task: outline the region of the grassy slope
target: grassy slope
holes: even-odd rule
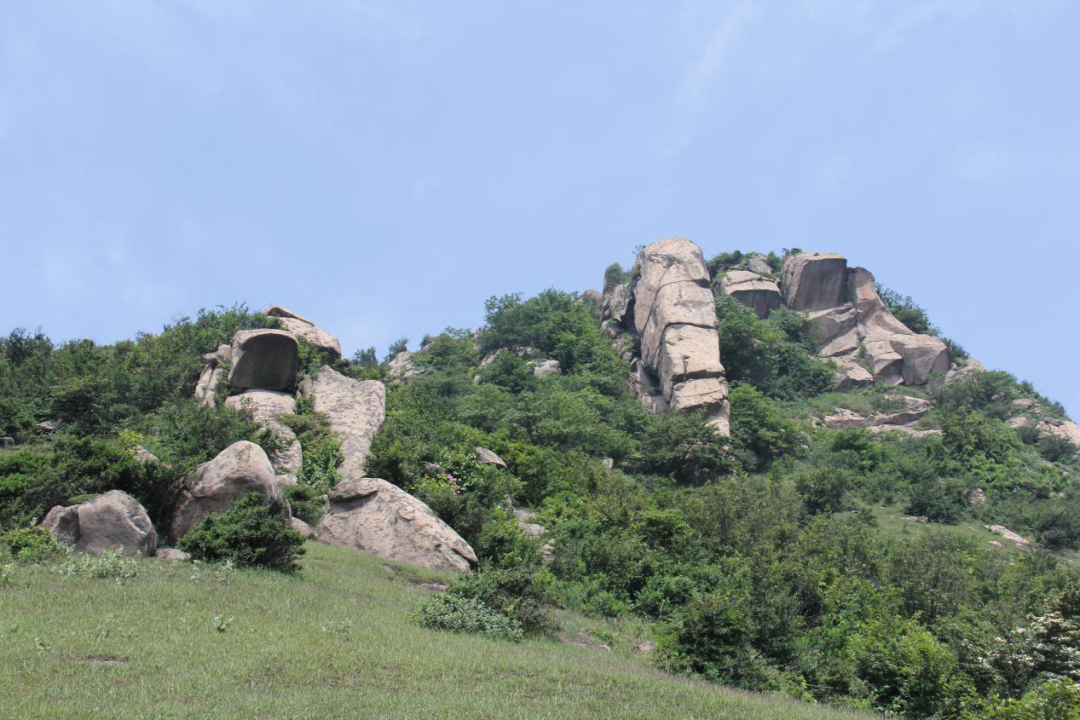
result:
[[[544,639],[515,644],[426,630],[411,623],[409,612],[426,590],[417,583],[439,575],[406,570],[388,574],[379,559],[310,543],[302,574],[292,578],[255,570],[223,574],[205,566],[140,559],[139,577],[123,582],[60,577],[45,567],[17,567],[10,582],[0,589],[0,718],[156,717],[483,718],[854,718],[867,716],[815,708],[783,699],[734,692],[663,675],[620,647],[612,654]],[[216,619],[233,622],[219,632]]]

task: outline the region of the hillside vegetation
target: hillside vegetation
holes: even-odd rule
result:
[[[390,718],[731,718],[853,720],[861,715],[817,709],[789,700],[726,691],[700,683],[679,681],[649,668],[617,642],[612,653],[540,638],[517,645],[475,636],[449,634],[418,627],[410,618],[411,609],[429,592],[422,583],[446,578],[405,568],[390,574],[378,558],[313,544],[298,575],[146,560],[130,561],[138,573],[125,579],[67,576],[46,565],[16,568],[1,587],[0,716],[7,718]]]
[[[387,380],[387,418],[372,445],[365,469],[420,498],[475,549],[480,567],[437,597],[468,598],[525,633],[524,644],[421,630],[405,621],[417,591],[381,577],[377,562],[312,545],[296,578],[251,572],[218,587],[205,578],[185,584],[191,565],[152,568],[122,586],[61,580],[39,568],[16,567],[16,581],[0,589],[22,642],[4,663],[56,681],[5,680],[33,689],[24,702],[93,702],[78,673],[117,673],[120,697],[142,709],[158,689],[185,707],[225,707],[238,715],[336,708],[360,698],[387,714],[518,717],[816,717],[809,706],[717,693],[703,685],[676,683],[627,663],[549,642],[565,632],[568,610],[611,628],[630,623],[657,646],[648,661],[663,670],[742,689],[916,718],[1036,717],[1077,717],[1080,673],[1080,572],[1070,558],[1080,544],[1080,487],[1075,447],[1012,420],[1021,414],[1063,420],[1063,409],[1005,372],[973,372],[961,381],[918,389],[877,386],[834,391],[835,368],[815,355],[804,314],[777,307],[765,319],[717,290],[715,302],[730,395],[730,438],[721,437],[700,412],[646,413],[630,388],[630,366],[604,331],[596,302],[551,289],[529,299],[516,295],[490,299],[480,331],[450,329],[421,341],[406,381],[389,363],[406,342],[381,364],[370,349],[335,365],[350,377]],[[137,497],[157,524],[169,518],[171,494],[184,474],[236,440],[249,439],[270,450],[278,440],[242,412],[196,406],[192,394],[204,354],[243,328],[275,324],[240,307],[203,313],[131,342],[102,348],[84,340],[56,346],[44,335],[16,331],[0,343],[0,430],[20,443],[0,456],[0,528],[21,528],[80,495],[119,488]],[[79,634],[105,621],[104,631],[154,639],[163,654],[90,669],[77,658],[111,654],[139,658],[129,645],[103,650]],[[865,417],[909,408],[909,398],[931,404],[909,433],[830,427],[828,419],[842,410]],[[316,496],[333,485],[333,446],[304,463],[293,506],[318,515]],[[898,317],[923,333],[935,329],[911,298],[883,292]],[[193,644],[190,669],[179,668],[165,638],[218,640]],[[141,617],[129,624],[100,620],[134,595]],[[743,256],[729,252],[708,263],[715,285]],[[1033,541],[1019,546],[985,529],[1001,524]],[[40,628],[72,626],[71,649]],[[477,446],[497,452],[507,469],[478,461]],[[51,436],[35,431],[35,423],[56,417],[64,424]],[[48,617],[35,618],[34,596],[52,598]],[[152,466],[135,460],[136,444],[163,460]],[[293,420],[299,428],[326,440],[316,420]],[[220,633],[203,616],[239,619]],[[537,538],[521,527],[523,510],[542,532]],[[537,375],[536,364],[556,360],[560,372]],[[46,649],[27,649],[27,626]],[[965,353],[949,340],[950,354],[962,367]],[[235,661],[222,648],[249,643]],[[609,285],[628,275],[613,267]]]

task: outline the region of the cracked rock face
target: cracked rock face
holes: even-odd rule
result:
[[[332,431],[341,443],[341,449],[345,459],[338,470],[345,479],[364,478],[364,463],[369,452],[372,439],[385,420],[385,386],[379,381],[358,381],[347,377],[327,366],[322,366],[313,380],[305,380],[300,391],[305,395],[314,395],[314,409],[329,416]]]
[[[874,276],[864,268],[848,268],[846,258],[835,254],[800,253],[789,257],[784,261],[782,294],[785,305],[795,310],[808,312],[810,337],[817,344],[819,356],[835,359],[846,376],[854,382],[863,382],[853,377],[852,367],[858,365],[868,371],[874,380],[890,385],[925,386],[936,376],[945,374],[950,368],[947,347],[936,337],[914,333],[888,311],[878,294]]]
[[[739,270],[731,270],[724,275],[720,285],[721,291],[725,294],[733,297],[754,310],[760,320],[767,318],[770,312],[781,305],[781,293],[776,282],[755,272]],[[760,263],[765,264],[758,258],[753,258]]]
[[[229,397],[225,403],[229,408],[249,410],[255,421],[281,436],[285,443],[284,448],[269,455],[271,462],[278,474],[278,481],[284,484],[295,484],[303,461],[302,449],[296,435],[293,430],[279,421],[279,416],[295,412],[295,398],[287,393],[264,390],[248,390],[242,394]]]
[[[709,283],[709,274],[699,247],[686,239],[675,238],[648,245],[639,256],[640,275],[633,289],[633,327],[641,339],[641,357],[637,369],[639,388],[658,387],[666,405],[672,409],[688,409],[705,408],[709,413],[709,422],[722,434],[727,434],[729,413],[726,382],[721,361],[715,302]],[[655,394],[649,392],[651,406],[655,403]]]
[[[329,493],[330,507],[314,531],[318,541],[338,547],[352,549],[424,568],[467,573],[479,561],[471,546],[431,511],[426,504],[386,481],[373,478],[344,480]]]

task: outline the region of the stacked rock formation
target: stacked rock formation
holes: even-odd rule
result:
[[[784,304],[794,310],[807,312],[810,320],[810,332],[820,356],[835,359],[843,372],[857,384],[876,381],[891,385],[927,386],[935,375],[943,376],[951,369],[947,346],[936,337],[915,333],[892,315],[879,297],[873,275],[864,268],[848,268],[845,257],[833,254],[799,253],[785,259],[781,286]]]
[[[631,281],[610,289],[601,304],[606,330],[614,337],[629,335],[639,339],[640,353],[630,353],[637,395],[649,412],[685,409],[706,409],[708,421],[723,436],[729,435],[728,389],[720,356],[720,339],[717,332],[717,319],[708,270],[699,247],[686,239],[672,238],[645,247],[637,257],[637,272]]]

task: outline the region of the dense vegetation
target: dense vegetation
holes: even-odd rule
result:
[[[646,414],[628,388],[629,371],[601,327],[595,308],[550,289],[529,300],[515,294],[489,300],[485,326],[477,333],[453,329],[426,339],[413,358],[422,374],[388,389],[388,418],[373,444],[367,470],[415,494],[471,543],[481,560],[478,571],[417,612],[422,624],[512,638],[555,633],[554,607],[645,624],[659,642],[655,658],[662,667],[735,686],[913,717],[1004,717],[1009,707],[1076,702],[1070,679],[1080,679],[1080,579],[1069,554],[1080,546],[1080,489],[1074,449],[1005,422],[1018,412],[1012,401],[1032,397],[1051,416],[1064,411],[1006,373],[982,373],[938,391],[921,427],[941,431],[926,437],[824,429],[819,418],[839,407],[864,412],[891,410],[900,390],[879,387],[834,394],[832,366],[811,356],[800,314],[778,309],[764,320],[728,297],[716,299],[725,364],[731,384],[732,438],[723,440],[694,413]],[[272,322],[240,307],[182,320],[157,335],[102,348],[83,341],[55,347],[45,336],[17,331],[0,343],[0,434],[13,434],[22,445],[0,456],[0,528],[23,527],[54,504],[82,494],[120,487],[139,498],[157,522],[168,516],[170,491],[183,473],[239,438],[274,444],[245,414],[197,407],[191,399],[201,354],[228,340],[236,329]],[[304,469],[290,499],[301,518],[318,513],[317,496],[333,485],[340,452],[320,416],[302,404],[289,422],[305,446]],[[999,523],[1036,538],[1036,550],[990,547],[981,524]],[[338,366],[355,377],[383,377],[388,368],[369,350]],[[536,510],[547,535],[532,539],[518,526],[511,503]],[[715,280],[744,261],[742,253],[727,253],[709,262]],[[507,462],[508,470],[478,462],[475,447],[491,448]],[[562,374],[537,378],[531,363],[558,359]],[[35,434],[34,424],[50,417],[64,422],[50,439]],[[138,443],[162,459],[161,465],[139,463],[131,450]],[[921,309],[900,318],[910,325],[931,324]],[[613,266],[604,283],[613,286],[630,275]],[[930,524],[892,522],[904,514],[924,516]]]

